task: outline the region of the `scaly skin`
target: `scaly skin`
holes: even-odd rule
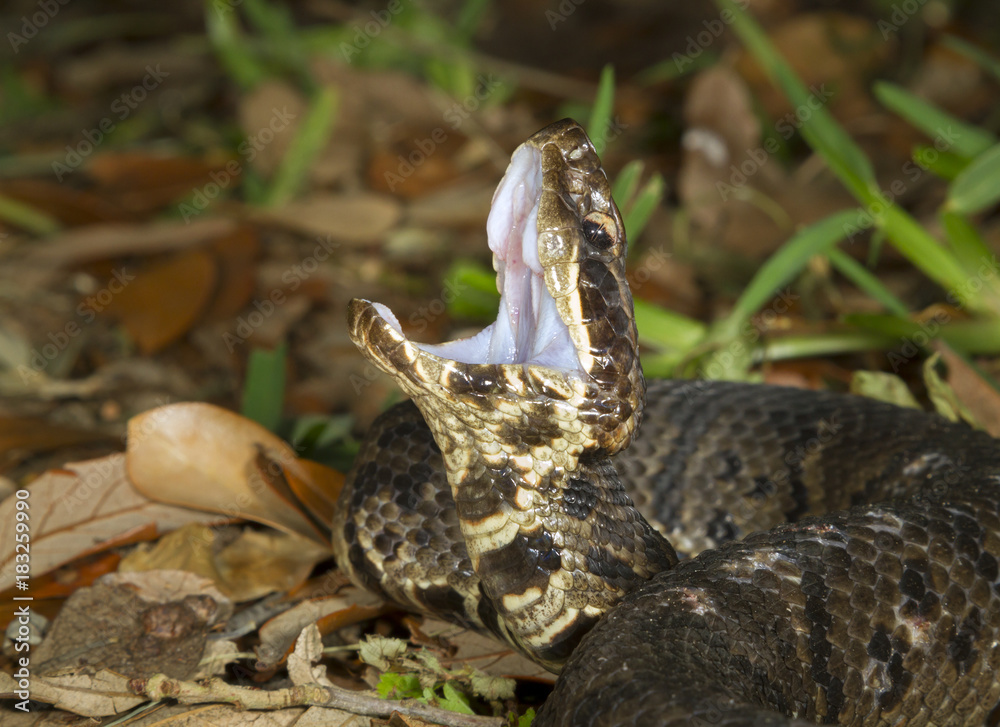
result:
[[[795,718],[842,724],[983,724],[1000,697],[997,675],[1000,450],[993,439],[936,417],[851,396],[728,383],[652,382],[642,437],[626,452],[643,414],[645,387],[639,368],[631,299],[624,277],[624,232],[603,171],[582,129],[566,120],[537,133],[525,145],[541,165],[543,182],[537,218],[538,252],[546,288],[577,352],[578,365],[562,368],[519,363],[459,363],[418,348],[368,301],[351,302],[350,334],[363,353],[398,381],[427,421],[423,426],[411,404],[388,413],[373,428],[338,506],[333,532],[338,561],[356,580],[402,603],[491,631],[555,672],[571,657],[536,725],[795,724]],[[639,500],[661,531],[652,528],[623,487],[649,483]],[[662,532],[693,558],[680,562]],[[738,541],[751,530],[775,528]]]

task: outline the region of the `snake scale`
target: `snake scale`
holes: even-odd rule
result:
[[[535,725],[984,725],[1000,721],[1000,567],[1000,446],[987,435],[929,414],[843,394],[726,382],[658,381],[644,382],[625,268],[625,229],[594,147],[578,124],[568,119],[544,128],[517,149],[497,191],[486,227],[502,299],[497,322],[472,338],[436,346],[411,343],[387,307],[357,299],[349,307],[349,330],[358,348],[413,399],[388,411],[374,423],[338,503],[333,530],[337,560],[356,582],[396,602],[494,634],[560,676]]]

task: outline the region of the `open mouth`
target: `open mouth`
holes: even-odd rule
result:
[[[495,193],[487,222],[488,244],[493,253],[494,268],[497,272],[497,287],[501,297],[497,320],[474,336],[436,345],[414,344],[428,353],[461,363],[490,364],[527,364],[583,372],[576,350],[545,281],[544,270],[539,258],[537,220],[542,192],[541,152],[535,147],[523,145],[514,152],[507,170]],[[376,303],[375,308],[382,317],[402,334],[398,321],[386,306]]]

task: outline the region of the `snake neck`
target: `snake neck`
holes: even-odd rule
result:
[[[468,553],[485,597],[483,621],[534,659],[555,671],[587,630],[627,592],[677,561],[672,547],[636,512],[608,459],[629,445],[639,425],[646,392],[639,360],[632,299],[625,276],[626,241],[621,217],[592,143],[577,123],[567,119],[545,128],[516,150],[495,195],[487,225],[501,299],[497,321],[473,337],[439,345],[420,345],[407,339],[398,321],[384,305],[354,299],[349,309],[350,333],[357,346],[411,396],[423,414],[441,450]]]
[[[462,533],[484,597],[480,603],[479,618],[503,638],[549,670],[558,671],[581,639],[623,596],[678,561],[671,545],[638,514],[608,457],[590,457],[579,439],[587,439],[583,428],[573,425],[566,432],[549,421],[515,430],[526,434],[513,434],[502,416],[498,420],[495,409],[480,419],[470,407],[443,403],[433,397],[419,396],[414,399],[427,420],[444,459]]]

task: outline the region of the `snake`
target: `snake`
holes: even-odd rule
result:
[[[358,298],[348,304],[348,332],[359,350],[411,398],[383,413],[370,428],[334,510],[333,545],[337,563],[358,584],[397,604],[491,634],[557,675],[555,686],[536,716],[535,726],[568,725],[979,725],[1000,723],[1000,447],[991,435],[933,414],[846,393],[726,381],[644,380],[631,294],[626,275],[627,235],[600,158],[582,126],[567,118],[543,128],[516,149],[493,199],[486,226],[501,298],[497,321],[477,334],[441,345],[413,342],[387,306]]]

